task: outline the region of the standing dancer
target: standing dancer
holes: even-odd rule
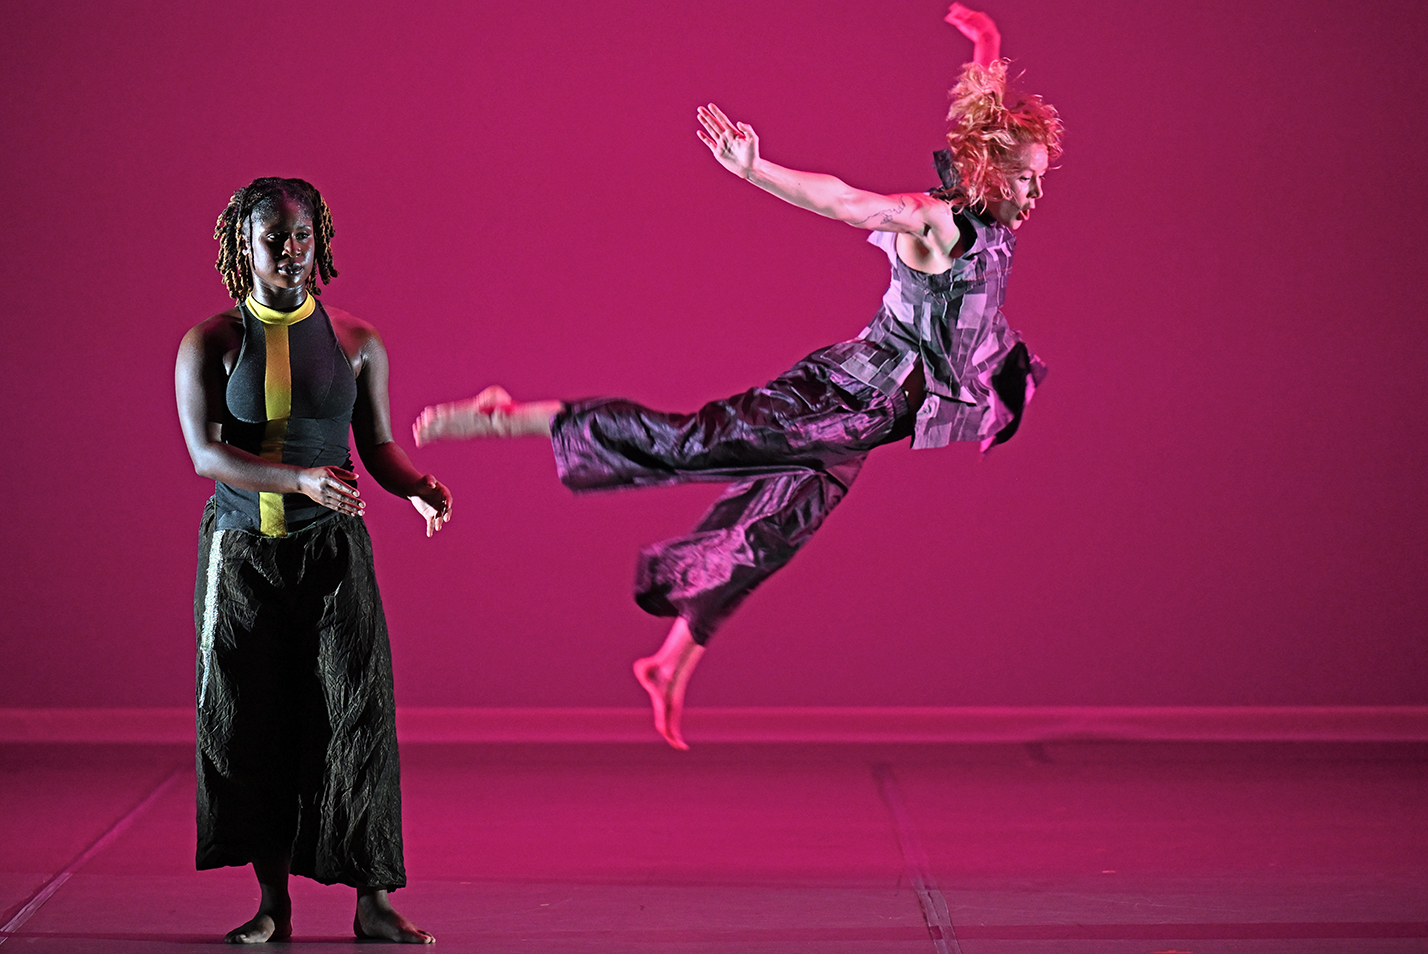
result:
[[[676,619],[659,651],[634,663],[635,676],[650,695],[657,732],[683,750],[680,723],[684,691],[712,633],[757,585],[790,560],[847,492],[872,448],[911,436],[913,448],[941,447],[953,441],[979,440],[984,450],[1011,437],[1044,368],[1010,328],[1000,310],[1017,231],[1042,195],[1042,177],[1060,153],[1061,126],[1054,109],[1037,97],[1008,95],[998,32],[989,17],[955,3],[946,18],[976,43],[975,55],[951,92],[949,147],[935,156],[943,185],[932,192],[884,196],[852,188],[833,176],[790,170],[760,157],[758,137],[748,124],[731,122],[714,104],[698,109],[699,137],[724,168],[791,204],[874,232],[869,240],[888,254],[892,283],[877,315],[857,339],[817,350],[767,385],[706,405],[693,414],[660,413],[622,399],[515,403],[501,387],[490,387],[471,400],[426,408],[413,428],[418,442],[484,436],[540,435],[551,438],[561,481],[577,491],[704,481],[733,482],[690,535],[644,548],[637,568],[636,601],[647,612]]]
[[[357,889],[355,936],[424,944],[435,940],[392,908],[387,892],[405,885],[397,745],[388,636],[348,444],[349,426],[366,469],[383,489],[412,501],[431,536],[451,517],[451,495],[436,479],[418,472],[392,438],[387,389],[389,360],[376,329],[347,313],[319,305],[317,278],[332,279],[331,215],[319,192],[301,179],[263,178],[236,192],[218,221],[219,270],[237,306],[197,325],[184,336],[177,361],[176,388],[182,431],[197,473],[218,482],[202,521],[195,613],[198,635],[198,869],[252,864],[262,893],[256,916],[226,935],[229,943],[259,943],[292,935],[289,873]]]

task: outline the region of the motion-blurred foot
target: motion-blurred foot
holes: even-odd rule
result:
[[[413,425],[414,438],[419,446],[439,440],[540,435],[550,436],[550,420],[563,407],[560,401],[541,401],[518,403],[500,386],[490,386],[470,400],[427,406]]]

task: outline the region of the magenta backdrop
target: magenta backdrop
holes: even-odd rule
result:
[[[712,99],[760,131],[767,157],[885,191],[927,188],[950,80],[970,48],[942,19],[942,0],[671,3],[195,3],[12,4],[0,45],[3,129],[3,400],[9,427],[3,570],[3,706],[184,705],[192,696],[191,594],[198,516],[211,487],[191,472],[173,409],[171,366],[183,330],[228,304],[213,265],[212,223],[232,190],[259,175],[299,175],[319,184],[335,209],[339,277],[326,297],[380,327],[394,362],[392,406],[402,432],[422,406],[501,381],[520,397],[622,394],[675,410],[764,381],[813,348],[854,335],[877,308],[888,269],[859,232],[783,205],[721,171],[694,136],[694,106]],[[1053,369],[1019,437],[981,463],[970,446],[932,452],[883,448],[816,540],[721,632],[690,697],[694,705],[1425,704],[1425,465],[1424,194],[1425,11],[1421,4],[994,0],[1007,52],[1065,116],[1068,151],[1022,241],[1007,311]],[[708,486],[575,498],[558,484],[547,448],[529,443],[442,445],[413,455],[456,491],[456,522],[429,542],[407,504],[369,489],[371,528],[395,647],[399,701],[409,705],[641,705],[626,664],[663,634],[628,595],[636,548],[686,529],[717,490]]]

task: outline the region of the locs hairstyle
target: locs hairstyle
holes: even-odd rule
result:
[[[981,204],[990,198],[1007,197],[1010,193],[1007,177],[1013,155],[1019,146],[1035,143],[1045,146],[1052,164],[1060,157],[1063,128],[1056,110],[1038,96],[1017,94],[1007,89],[1007,60],[997,60],[985,67],[972,63],[967,64],[949,94],[952,101],[947,120],[951,123],[947,138],[958,181],[955,187],[939,196],[959,207]]]
[[[216,266],[231,297],[236,301],[243,300],[252,290],[251,266],[241,253],[240,235],[251,243],[251,220],[254,213],[261,217],[275,210],[279,199],[288,198],[305,205],[314,220],[316,266],[307,281],[307,288],[314,295],[320,295],[317,278],[326,284],[339,274],[332,263],[331,240],[334,233],[330,210],[318,190],[305,180],[296,178],[263,177],[234,192],[228,205],[218,217],[214,237],[221,243]]]

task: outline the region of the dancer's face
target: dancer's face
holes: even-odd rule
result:
[[[1042,180],[1049,163],[1047,148],[1039,143],[1021,145],[1013,155],[1013,165],[1007,175],[1010,197],[990,199],[985,204],[986,210],[996,221],[1013,230],[1017,229],[1026,221],[1042,194]]]
[[[315,255],[315,236],[311,215],[302,204],[287,197],[279,197],[277,208],[260,217],[255,213],[249,223],[251,238],[248,242],[254,287],[266,286],[275,290],[300,289],[305,285],[314,267]]]

